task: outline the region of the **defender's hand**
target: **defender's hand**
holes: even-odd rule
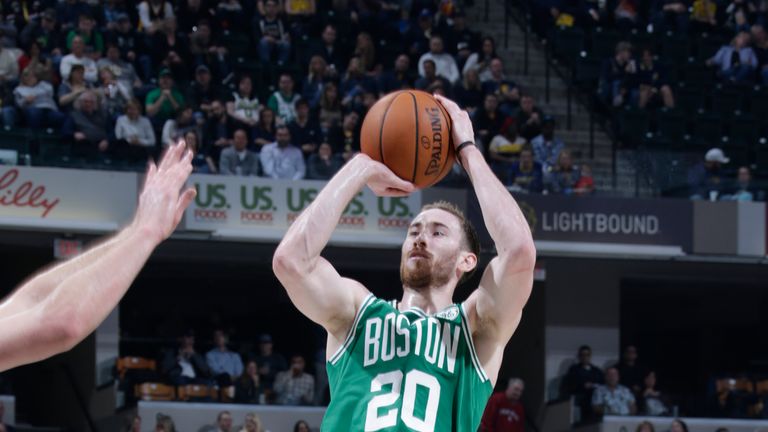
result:
[[[140,195],[137,211],[132,225],[148,234],[158,243],[170,236],[180,221],[185,210],[194,198],[196,193],[193,187],[182,189],[192,170],[191,162],[193,155],[186,148],[185,142],[181,140],[169,148],[158,165],[150,162],[143,189]]]

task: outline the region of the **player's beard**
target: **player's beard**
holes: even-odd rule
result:
[[[430,255],[430,257],[415,260],[408,266],[409,257],[401,258],[400,273],[401,280],[404,286],[415,289],[423,289],[445,285],[450,279],[451,275],[454,270],[455,257],[440,261],[435,260],[434,256]]]

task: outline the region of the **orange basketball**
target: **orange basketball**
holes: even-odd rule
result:
[[[362,151],[373,159],[383,163],[402,179],[412,182],[417,188],[426,188],[433,185],[447,175],[455,161],[451,122],[449,115],[433,96],[425,92],[413,90],[404,90],[391,93],[383,97],[372,106],[363,121],[360,138]]]

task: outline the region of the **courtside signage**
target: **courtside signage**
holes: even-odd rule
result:
[[[197,196],[186,212],[184,228],[188,230],[219,232],[223,230],[237,230],[246,237],[267,240],[281,238],[288,226],[312,203],[326,183],[321,181],[285,181],[246,177],[231,177],[200,175],[193,175],[189,183],[197,189]],[[338,222],[336,237],[350,239],[345,243],[376,244],[395,244],[392,239],[401,242],[410,220],[418,213],[421,205],[421,196],[419,192],[404,198],[377,197],[366,188],[351,200]]]

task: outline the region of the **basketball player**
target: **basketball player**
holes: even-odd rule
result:
[[[389,302],[375,297],[359,282],[340,276],[329,262],[320,256],[348,202],[367,184],[377,195],[400,196],[413,192],[413,185],[395,176],[387,167],[363,154],[357,155],[332,178],[314,201],[291,226],[274,254],[273,269],[299,311],[328,330],[327,365],[332,399],[322,424],[323,431],[476,431],[501,365],[504,348],[520,321],[523,308],[531,292],[535,259],[535,248],[527,222],[511,195],[499,182],[472,141],[474,134],[468,114],[448,99],[437,96],[453,120],[453,136],[459,160],[470,177],[498,255],[489,263],[476,290],[462,304],[454,304],[452,298],[456,285],[476,268],[479,248],[476,233],[458,209],[446,203],[428,205],[413,219],[402,247],[400,270],[403,287],[402,300]]]
[[[195,188],[182,189],[192,169],[192,156],[182,140],[168,150],[159,165],[150,163],[143,190],[140,195],[136,213],[131,224],[109,239],[73,258],[39,273],[20,286],[0,304],[0,371],[44,359],[72,348],[93,331],[113,309],[125,293],[157,245],[173,233],[187,207],[195,196]],[[118,199],[133,199],[127,196]]]

